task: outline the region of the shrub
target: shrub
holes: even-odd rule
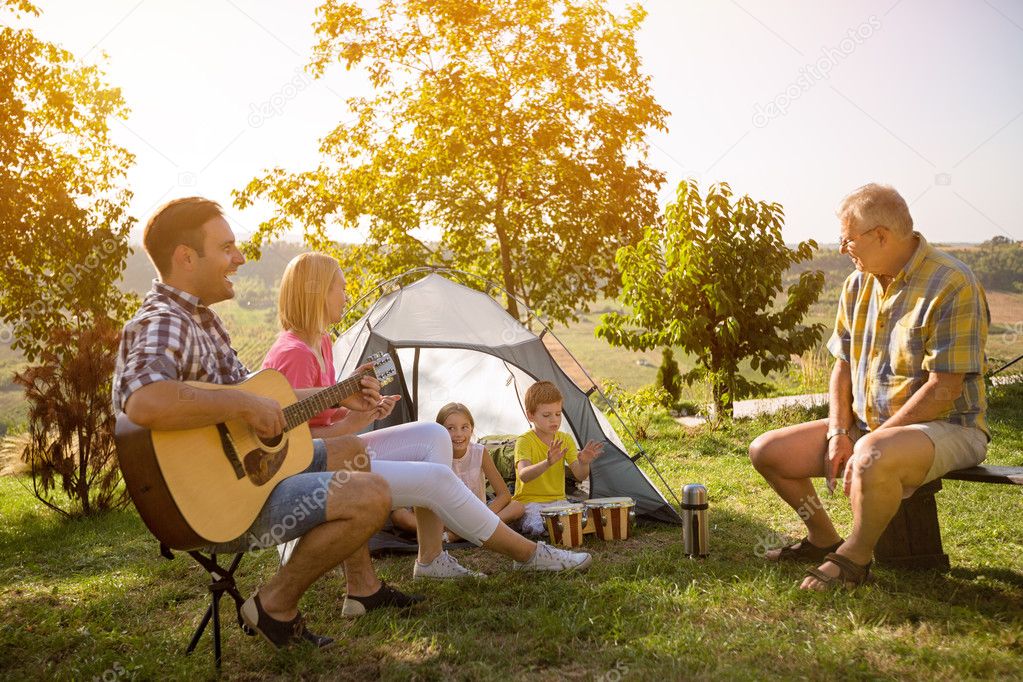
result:
[[[116,462],[113,433],[115,418],[110,397],[118,338],[118,328],[114,321],[105,318],[90,328],[75,331],[59,326],[50,332],[48,347],[41,352],[41,364],[31,366],[15,376],[15,381],[24,387],[29,406],[28,443],[22,455],[32,474],[34,495],[50,508],[68,517],[86,515],[123,506],[128,502],[125,489],[119,486],[120,472]]]
[[[663,388],[666,393],[670,398],[670,404],[677,403],[681,397],[682,383],[681,375],[677,361],[673,358],[673,350],[669,347],[665,347],[662,352],[662,361],[657,373],[657,385]]]
[[[616,381],[604,378],[601,382],[604,392],[622,421],[636,439],[643,439],[647,438],[649,428],[654,418],[664,411],[664,405],[670,398],[665,390],[660,386],[652,385],[641,388],[634,392],[625,391]]]

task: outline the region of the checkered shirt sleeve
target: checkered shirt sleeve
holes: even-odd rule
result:
[[[182,380],[182,369],[191,353],[187,323],[179,316],[172,314],[152,314],[134,320],[126,326],[122,338],[117,370],[115,374],[114,399],[115,410],[123,411],[130,395],[144,386],[161,380]]]

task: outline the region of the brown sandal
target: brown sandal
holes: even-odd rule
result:
[[[828,554],[834,552],[843,544],[844,540],[840,539],[837,543],[827,547],[820,547],[810,542],[807,536],[794,545],[783,547],[776,559],[767,559],[770,561],[776,561],[819,562],[823,561]]]
[[[870,579],[870,569],[872,561],[864,565],[857,564],[845,557],[836,553],[829,553],[823,558],[828,562],[834,563],[840,569],[839,576],[830,576],[816,567],[808,568],[805,574],[809,577],[813,577],[823,584],[826,589],[832,589],[838,586],[852,588],[860,586]]]

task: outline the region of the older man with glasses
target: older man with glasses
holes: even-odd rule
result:
[[[809,570],[800,587],[821,590],[840,585],[852,587],[867,581],[875,545],[904,499],[921,486],[955,469],[973,466],[984,460],[990,435],[985,419],[984,352],[990,317],[983,289],[966,264],[930,246],[914,226],[905,199],[891,186],[869,184],[850,193],[839,205],[840,249],[856,266],[843,285],[833,334],[827,346],[835,358],[829,386],[829,418],[771,431],[758,437],[748,448],[753,465],[806,525],[808,534],[798,543],[767,552],[769,560],[823,562]],[[851,500],[854,526],[847,540],[840,537],[816,493],[810,478],[825,476],[830,493],[844,470],[844,492]]]

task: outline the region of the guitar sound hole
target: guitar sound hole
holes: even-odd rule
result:
[[[267,448],[274,448],[278,446],[282,441],[283,437],[283,433],[270,438],[259,437],[260,442],[264,444]]]

